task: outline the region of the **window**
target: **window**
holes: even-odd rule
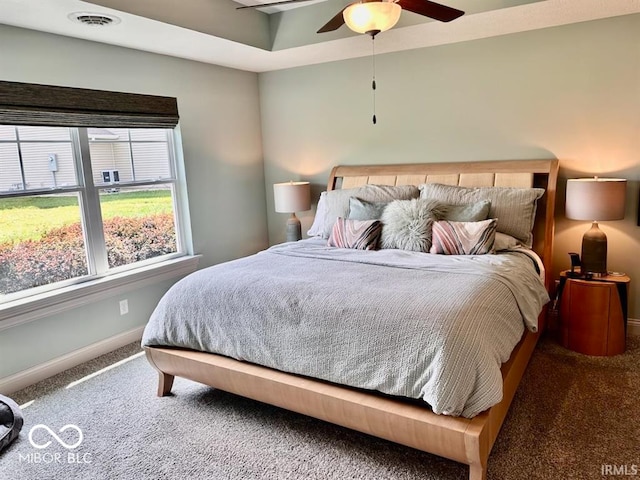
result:
[[[139,266],[183,253],[178,217],[173,130],[164,128],[103,128],[0,125],[0,302]]]

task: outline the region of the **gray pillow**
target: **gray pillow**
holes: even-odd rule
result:
[[[349,210],[348,219],[355,220],[379,220],[382,216],[383,211],[388,204],[388,202],[371,202],[354,197],[349,198]]]
[[[497,219],[497,231],[514,237],[530,248],[533,242],[532,232],[535,216],[537,200],[544,194],[544,190],[539,188],[486,187],[461,187],[434,183],[420,185],[421,198],[437,200],[444,204],[461,205],[486,200],[491,202],[489,217]]]
[[[369,202],[388,202],[398,199],[405,199],[418,198],[420,194],[418,187],[413,185],[399,186],[377,185],[366,185],[361,187],[350,189],[328,191],[326,195],[326,205],[325,218],[322,236],[328,240],[337,217],[347,218],[349,211],[349,198],[356,197]]]
[[[21,411],[18,405],[11,399],[0,394],[0,451],[1,451],[17,438],[23,425],[23,419]]]
[[[518,240],[508,235],[502,233],[496,232],[495,236],[494,247],[494,251],[500,251],[515,248],[518,246]]]
[[[444,205],[444,216],[441,220],[461,222],[473,222],[482,221],[488,219],[491,203],[489,200],[482,200],[482,201],[470,204],[454,205]]]
[[[398,249],[422,252],[429,252],[431,245],[432,225],[443,213],[441,204],[435,200],[425,199],[413,199],[411,200],[398,200],[390,202],[384,210],[382,217],[383,228],[380,242],[383,249]]]

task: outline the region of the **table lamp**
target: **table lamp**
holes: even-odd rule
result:
[[[591,228],[583,235],[581,257],[582,273],[598,277],[607,275],[607,237],[598,227],[598,221],[620,220],[624,218],[625,204],[626,179],[590,178],[571,179],[567,180],[566,199],[566,217],[575,220],[589,220],[593,222]]]
[[[286,226],[286,242],[297,241],[301,239],[301,225],[300,221],[295,214],[296,211],[305,211],[310,210],[311,206],[310,199],[310,182],[292,182],[280,183],[274,184],[274,197],[275,211],[281,213],[290,213],[291,215],[287,221]]]

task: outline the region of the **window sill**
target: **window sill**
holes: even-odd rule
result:
[[[201,255],[185,256],[140,268],[66,287],[57,290],[7,303],[0,306],[0,331],[21,324],[67,311],[85,305],[136,289],[155,284],[165,280],[184,276],[195,271]]]

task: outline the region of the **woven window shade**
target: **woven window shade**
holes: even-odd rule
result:
[[[154,128],[175,128],[179,119],[176,98],[168,97],[65,87],[13,82],[0,81],[0,124],[46,126],[91,127]]]

